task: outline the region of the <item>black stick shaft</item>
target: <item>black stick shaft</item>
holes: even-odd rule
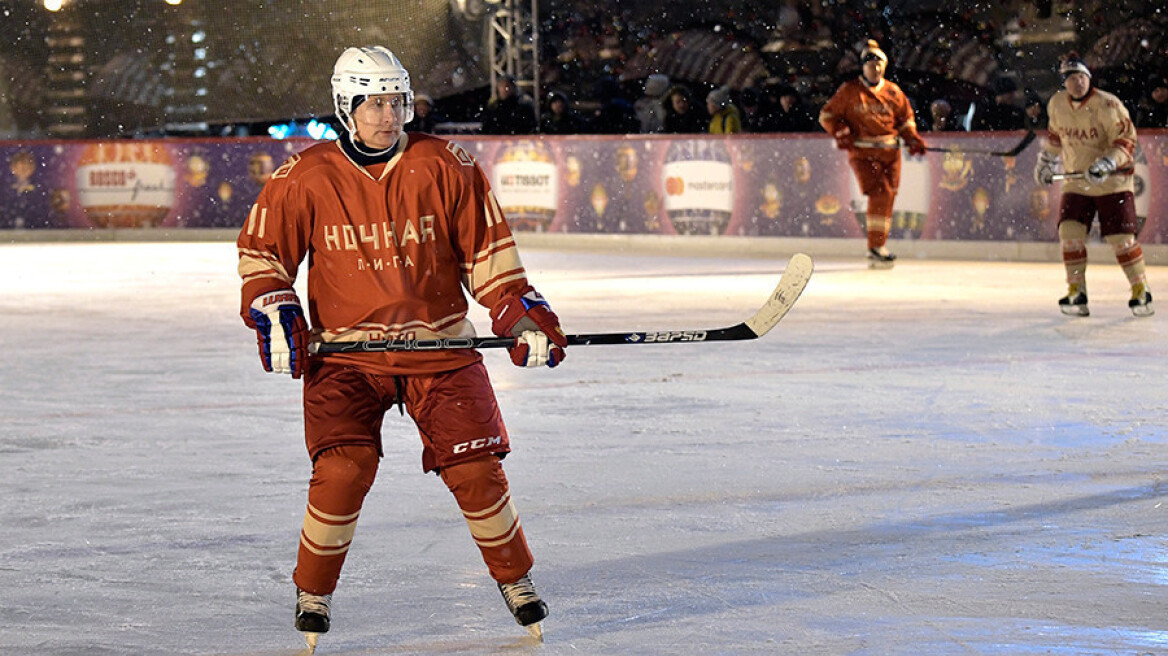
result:
[[[710,330],[684,330],[643,332],[570,334],[566,336],[569,346],[608,345],[721,341],[752,339],[758,337],[744,323],[729,327]],[[464,338],[446,338],[426,340],[397,339],[356,342],[326,342],[314,344],[312,351],[317,354],[338,353],[441,350],[458,349],[508,348],[515,345],[516,337],[477,336]]]
[[[808,282],[813,270],[813,262],[807,254],[797,253],[790,260],[776,288],[758,311],[746,321],[724,328],[689,330],[672,330],[569,334],[566,338],[569,346],[600,345],[625,345],[750,340],[765,334],[779,322],[797,301]],[[440,338],[423,340],[400,339],[348,342],[314,342],[310,347],[310,353],[314,354],[462,349],[507,348],[516,345],[516,337],[475,336]]]

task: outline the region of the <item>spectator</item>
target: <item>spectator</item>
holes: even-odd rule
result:
[[[437,125],[446,121],[445,117],[435,111],[432,97],[424,93],[416,93],[414,99],[414,119],[406,127],[406,132],[419,132],[434,133]]]
[[[769,131],[764,124],[760,92],[752,87],[743,90],[740,95],[740,110],[743,128],[745,132],[757,133]]]
[[[730,89],[724,86],[710,92],[706,99],[707,110],[711,118],[709,123],[708,130],[710,134],[732,134],[742,132],[742,123],[739,110],[732,102],[730,98]]]
[[[632,103],[623,96],[620,86],[615,77],[611,76],[604,76],[596,83],[594,95],[600,104],[594,123],[595,132],[602,134],[635,134],[639,132],[640,125]]]
[[[548,111],[541,117],[541,133],[553,135],[579,134],[587,131],[585,119],[569,106],[567,96],[563,93],[556,90],[548,94]]]
[[[483,134],[496,135],[534,134],[538,127],[533,103],[529,97],[520,94],[514,76],[506,75],[498,78],[496,85],[497,96],[489,101],[480,116]]]
[[[1146,86],[1146,92],[1137,105],[1135,125],[1142,128],[1163,128],[1168,127],[1168,77],[1161,74],[1155,74],[1150,77]]]
[[[704,133],[708,131],[709,124],[708,119],[693,107],[693,96],[689,88],[683,85],[675,85],[667,93],[662,103],[665,110],[664,133],[679,134]]]
[[[957,131],[963,131],[963,126],[957,121],[953,115],[953,110],[951,105],[946,99],[936,99],[930,105],[931,124],[929,129],[934,132]]]
[[[1046,103],[1034,89],[1027,88],[1025,92],[1024,108],[1025,120],[1025,125],[1027,129],[1036,131],[1047,130],[1049,119],[1046,108]]]
[[[779,87],[777,92],[778,102],[773,114],[772,130],[776,132],[817,132],[820,127],[816,118],[812,116],[810,110],[805,106],[799,93],[793,86],[786,85]]]
[[[992,85],[993,97],[991,102],[979,103],[975,110],[971,125],[971,130],[976,131],[1014,130],[1023,129],[1026,124],[1025,115],[1017,103],[1018,85],[1014,80],[1008,77],[998,77]]]
[[[634,109],[639,121],[641,133],[661,133],[664,129],[664,119],[665,111],[661,101],[665,94],[669,90],[670,82],[668,77],[662,74],[652,74],[647,79],[644,90],[644,95],[634,103]]]
[[[767,84],[762,87],[759,99],[758,115],[756,121],[758,125],[758,132],[777,132],[781,110],[781,95],[786,85]]]

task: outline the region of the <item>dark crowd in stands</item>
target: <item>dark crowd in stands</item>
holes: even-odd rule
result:
[[[977,3],[962,10],[934,2],[901,3],[902,16],[872,0],[823,0],[816,2],[781,1],[777,10],[769,3],[727,2],[711,15],[696,17],[691,28],[731,32],[757,52],[767,43],[781,44],[767,55],[767,74],[738,89],[699,79],[676,79],[660,72],[630,71],[628,65],[678,28],[674,22],[664,27],[659,14],[638,15],[636,8],[614,10],[605,3],[561,2],[541,24],[541,96],[538,102],[512,78],[501,77],[491,95],[437,99],[419,92],[415,120],[407,130],[438,132],[466,132],[499,135],[535,134],[730,133],[814,132],[819,130],[818,109],[843,81],[860,73],[856,45],[875,38],[892,57],[887,76],[909,94],[921,131],[961,131],[1046,129],[1046,101],[1058,88],[1056,79],[1042,87],[1023,64],[1053,71],[1059,63],[1050,50],[1040,54],[1007,45],[1009,32],[1019,33],[1040,21],[1067,20],[1077,24],[1076,37],[1062,49],[1088,52],[1095,41],[1126,22],[1146,20],[1168,32],[1168,17],[1150,8],[1155,4],[1130,0],[1038,0]],[[1139,128],[1168,127],[1168,36],[1158,35],[1148,56],[1096,72],[1093,83],[1120,96]],[[965,81],[945,66],[951,63],[928,51],[916,58],[914,69],[900,66],[899,53],[936,37],[940,28],[950,51],[977,49],[991,54],[982,67],[993,72],[978,84]],[[415,89],[425,90],[425,80],[414,80]]]

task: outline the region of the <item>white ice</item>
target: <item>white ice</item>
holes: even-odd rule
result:
[[[708,654],[1144,654],[1168,652],[1168,305],[1153,318],[1135,319],[1126,308],[1127,286],[1115,261],[1091,261],[1091,318],[1063,318],[1054,303],[1064,289],[1061,264],[903,261],[892,271],[867,271],[859,259],[820,259],[805,296],[773,333],[751,342],[573,348],[560,369],[515,369],[500,350],[486,355],[515,449],[505,466],[537,563],[532,577],[552,609],[539,646],[507,614],[449,494],[438,478],[420,473],[419,440],[409,419],[388,415],[382,471],[367,501],[334,604],[334,629],[322,638],[317,654],[703,655]],[[252,334],[238,320],[234,246],[228,243],[2,245],[0,254],[0,654],[296,654],[304,642],[292,626],[294,562],[309,470],[303,447],[298,382],[260,371]],[[777,282],[784,260],[531,250],[524,254],[531,276],[571,332],[717,327],[740,322],[757,308]],[[1168,293],[1168,267],[1152,267],[1151,289]]]

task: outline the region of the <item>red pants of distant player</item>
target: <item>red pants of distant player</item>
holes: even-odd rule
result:
[[[892,211],[899,184],[901,168],[901,159],[899,151],[895,149],[855,149],[849,153],[849,163],[853,170],[862,193],[867,197],[868,237],[868,248],[878,248],[884,245],[887,239]]]

